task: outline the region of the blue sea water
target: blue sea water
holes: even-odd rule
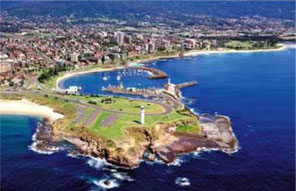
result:
[[[100,183],[101,179],[111,179],[114,187],[109,190],[177,191],[181,190],[238,191],[261,190],[280,191],[289,191],[295,189],[295,49],[289,49],[284,51],[249,53],[238,53],[207,55],[201,55],[190,58],[161,60],[147,65],[161,69],[168,73],[173,83],[195,80],[199,82],[197,86],[182,89],[184,100],[188,107],[193,108],[196,112],[213,114],[215,112],[229,116],[232,121],[233,129],[240,143],[240,150],[232,155],[216,152],[189,155],[180,157],[179,164],[169,166],[159,163],[153,164],[146,162],[142,162],[139,168],[127,171],[108,166],[101,160],[96,160],[84,157],[76,158],[70,157],[63,151],[49,155],[39,154],[27,148],[33,143],[31,139],[40,118],[8,115],[1,116],[1,190],[34,191],[103,190]],[[76,76],[63,81],[61,87],[67,87],[73,85],[82,86],[83,93],[103,93],[100,88],[109,84],[117,84],[117,72],[95,73]],[[161,87],[167,80],[149,80],[144,77],[134,76],[122,78],[124,86],[137,86],[146,87],[150,86]],[[176,179],[181,177],[187,178],[191,185],[183,186],[176,184]],[[110,76],[108,81],[101,80],[103,76]]]

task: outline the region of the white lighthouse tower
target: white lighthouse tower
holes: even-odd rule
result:
[[[140,120],[141,124],[144,124],[145,122],[145,111],[144,106],[141,106],[140,117],[141,119]]]

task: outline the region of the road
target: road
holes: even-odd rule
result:
[[[139,115],[139,112],[129,112],[114,110],[87,103],[81,101],[77,99],[70,99],[62,95],[50,93],[50,92],[45,93],[38,91],[2,91],[1,93],[0,91],[0,95],[15,95],[13,94],[21,95],[25,94],[28,95],[40,95],[45,96],[45,95],[53,97],[58,97],[56,98],[62,99],[69,102],[74,103],[78,106],[82,106],[94,108],[96,110],[104,111],[114,113],[128,115]],[[144,115],[149,116],[165,115],[171,112],[172,110],[172,106],[165,104],[149,100],[146,100],[153,103],[158,104],[164,107],[165,111],[157,113],[148,113]]]

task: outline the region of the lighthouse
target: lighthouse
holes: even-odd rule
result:
[[[145,111],[144,106],[141,106],[140,116],[140,120],[141,124],[144,124],[145,122]]]

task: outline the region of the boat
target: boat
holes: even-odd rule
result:
[[[104,81],[108,80],[108,77],[104,76],[103,79]]]
[[[119,75],[117,75],[117,81],[120,81],[121,80],[121,76]]]

